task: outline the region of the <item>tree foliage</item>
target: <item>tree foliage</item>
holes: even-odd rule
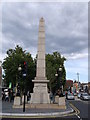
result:
[[[21,47],[17,45],[15,48],[16,49],[9,49],[7,52],[7,57],[5,58],[3,63],[2,66],[4,70],[5,74],[4,73],[4,78],[6,82],[7,87],[8,87],[10,82],[11,82],[13,86],[11,87],[14,87],[18,81],[19,85],[20,84],[22,90],[26,85],[26,90],[32,90],[33,84],[31,80],[35,77],[35,64],[33,60],[33,58],[32,58],[30,53],[28,53],[21,48]],[[25,79],[23,79],[22,71],[19,71],[18,68],[20,64],[22,69],[23,68],[23,64],[25,60],[27,63],[27,67],[28,65],[27,70],[27,75]],[[24,82],[25,84],[25,85],[23,84]]]
[[[25,88],[26,90],[28,90],[32,92],[33,88],[32,78],[33,80],[36,74],[36,59],[37,61],[36,57],[33,61],[33,57],[32,59],[31,54],[22,49],[21,47],[17,45],[15,48],[16,49],[9,49],[7,52],[7,57],[5,58],[3,63],[2,66],[4,70],[4,79],[6,82],[7,87],[8,87],[10,82],[12,83],[12,87],[15,87],[17,82],[18,83],[19,83],[22,90]],[[63,86],[65,83],[66,77],[66,73],[64,65],[64,61],[66,60],[65,57],[61,57],[61,54],[58,52],[53,52],[53,54],[46,54],[46,73],[47,79],[51,82],[49,82],[48,86],[51,92],[52,90],[53,94],[55,92],[56,84],[56,79],[57,79],[55,75],[61,64],[62,66],[62,76]],[[25,60],[27,63],[27,75],[25,79],[24,79],[22,71],[19,71],[18,68],[20,64],[23,70],[23,65]],[[26,88],[25,87],[26,85]]]
[[[53,52],[53,54],[47,54],[46,57],[46,75],[48,80],[50,81],[48,86],[51,92],[52,91],[54,93],[55,93],[56,87],[56,79],[57,79],[55,75],[56,74],[58,69],[59,69],[60,65],[62,66],[62,83],[64,86],[66,79],[66,73],[64,65],[64,61],[67,59],[65,57],[61,57],[61,54],[58,52]]]

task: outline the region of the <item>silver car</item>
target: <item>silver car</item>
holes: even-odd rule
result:
[[[73,94],[71,93],[70,92],[67,96],[67,99],[70,100],[74,100],[75,98]]]
[[[90,95],[87,94],[89,93],[82,93],[80,97],[81,100],[90,100]]]

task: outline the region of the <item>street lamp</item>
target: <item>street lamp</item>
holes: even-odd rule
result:
[[[58,75],[56,72],[55,76],[57,77]]]
[[[57,82],[56,80],[57,84],[56,82],[56,87],[58,90],[57,86],[58,87],[57,83],[58,84],[59,82],[59,90],[58,92],[60,92],[59,95],[62,96],[63,91],[62,78],[62,66],[60,65],[59,69],[58,69],[56,74],[55,75],[57,78]]]
[[[19,71],[23,70],[22,69],[21,65],[19,65],[18,70]]]
[[[79,73],[77,73],[77,77],[78,83],[78,93],[79,91]]]
[[[56,87],[55,90],[56,88],[55,94],[57,95],[58,94],[57,89],[58,91],[58,73],[55,74],[56,80],[55,84],[56,82]]]
[[[60,91],[61,89],[60,93],[61,91],[60,95],[62,96],[63,91],[62,78],[62,66],[60,64],[59,70],[59,74],[60,78],[59,83],[60,81]]]
[[[27,63],[28,62],[24,61],[23,68],[23,73],[24,83],[23,81],[24,85],[25,86],[25,81],[27,74]],[[25,87],[24,88],[24,99],[23,108],[23,112],[25,112]]]
[[[25,86],[25,81],[27,69],[27,64],[24,60],[23,67],[22,69],[21,64],[20,66],[19,64],[18,71],[22,71],[21,70],[23,71],[23,78],[24,78],[23,82],[24,86]],[[23,108],[23,112],[25,112],[25,87],[24,88],[24,97]]]
[[[60,65],[59,70],[61,73],[62,69],[62,66]]]
[[[19,80],[18,79],[17,90],[16,96],[20,96],[20,91],[19,84]],[[18,70],[20,73],[22,69],[21,64],[20,64],[18,68]],[[17,78],[19,79],[21,77]],[[20,74],[19,73],[19,75],[20,75]]]

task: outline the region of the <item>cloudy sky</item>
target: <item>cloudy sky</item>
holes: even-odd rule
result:
[[[39,3],[21,2],[9,3],[3,3],[2,6],[2,56],[0,52],[0,58],[2,61],[4,57],[5,59],[6,54],[5,54],[8,49],[10,48],[14,48],[17,44],[21,46],[24,49],[31,53],[34,58],[37,52],[38,31],[39,23],[39,19],[44,16],[45,22],[46,43],[46,53],[51,53],[56,51],[60,52],[62,56],[65,56],[67,60],[65,63],[66,71],[67,75],[67,79],[71,79],[73,80],[77,79],[77,71],[79,74],[80,82],[88,82],[88,3],[83,2],[77,3],[79,2],[69,3],[64,2],[60,3]]]

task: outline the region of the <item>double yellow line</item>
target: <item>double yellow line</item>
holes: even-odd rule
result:
[[[70,103],[70,105],[73,109],[74,111],[75,112],[64,115],[62,116],[69,116],[76,115],[80,114],[80,112],[74,105]]]

